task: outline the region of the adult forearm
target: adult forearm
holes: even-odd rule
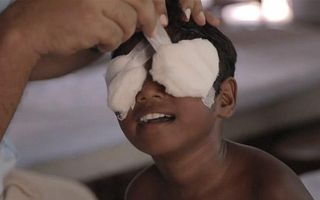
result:
[[[6,131],[19,103],[25,87],[28,81],[33,67],[37,61],[38,58],[36,53],[31,51],[28,47],[27,44],[23,43],[23,36],[16,32],[12,31],[9,32],[8,29],[2,29],[0,24],[0,138],[2,138]]]
[[[103,54],[98,51],[88,50],[83,50],[69,56],[49,55],[42,57],[37,63],[34,68],[30,77],[30,80],[39,80],[58,77],[64,75],[73,71],[81,68],[89,64],[100,57]]]

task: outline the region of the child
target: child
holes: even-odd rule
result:
[[[167,93],[166,85],[155,81],[151,70],[143,83],[142,88],[135,97],[135,102],[119,122],[123,131],[132,144],[142,151],[152,156],[155,164],[142,172],[132,181],[127,190],[126,200],[213,200],[307,200],[312,199],[296,175],[286,166],[278,160],[270,155],[257,149],[229,141],[223,138],[223,120],[232,116],[236,103],[237,85],[234,76],[236,53],[231,41],[215,28],[209,25],[199,26],[192,22],[187,23],[180,20],[181,12],[177,1],[169,0],[167,4],[169,19],[167,30],[174,44],[183,40],[191,40],[201,38],[210,42],[217,50],[218,56],[218,76],[212,84],[215,90],[214,103],[208,107],[204,103],[203,98],[190,96],[178,97]],[[113,58],[128,54],[140,40],[145,40],[141,34],[137,34],[121,46],[113,54]],[[144,65],[148,70],[154,67],[155,57]],[[202,66],[192,66],[197,68]]]

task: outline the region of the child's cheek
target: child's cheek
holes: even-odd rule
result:
[[[132,112],[129,111],[129,112],[127,116],[124,120],[118,120],[120,126],[123,132],[127,138],[131,138],[135,135],[136,125],[134,122],[135,122],[132,117]]]

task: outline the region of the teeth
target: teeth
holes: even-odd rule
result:
[[[152,114],[148,114],[140,118],[140,122],[149,122],[147,121],[152,120],[165,117],[171,117],[171,115],[168,115],[160,113],[150,113]]]

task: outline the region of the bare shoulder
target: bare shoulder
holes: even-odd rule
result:
[[[138,174],[136,176],[131,182],[128,186],[126,192],[125,196],[125,200],[138,200],[145,199],[143,200],[153,199],[157,199],[157,193],[158,195],[160,189],[160,185],[162,181],[161,177],[155,165],[153,165],[145,169]]]
[[[253,177],[255,181],[259,186],[259,195],[258,199],[262,199],[285,200],[311,200],[313,199],[303,184],[298,176],[286,165],[284,163],[273,156],[263,151],[256,148],[244,145],[233,143],[233,148],[242,154],[240,157],[243,157],[248,166],[252,169]]]

